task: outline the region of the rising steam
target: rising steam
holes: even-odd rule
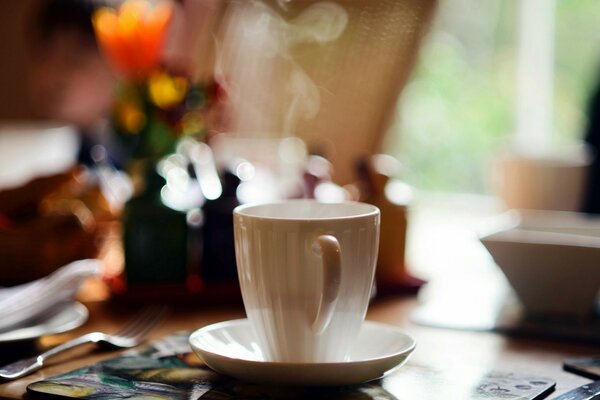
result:
[[[293,0],[277,0],[277,10],[260,1],[245,1],[232,4],[225,18],[220,37],[217,67],[217,74],[223,78],[229,93],[232,109],[232,130],[239,134],[265,137],[294,135],[299,120],[315,118],[320,106],[319,88],[295,59],[293,53],[298,45],[321,45],[336,40],[344,31],[348,22],[348,14],[342,6],[328,2],[321,2],[309,6],[292,19],[285,19]]]

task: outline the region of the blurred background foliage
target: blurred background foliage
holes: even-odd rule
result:
[[[494,157],[510,145],[515,130],[519,9],[519,0],[441,0],[431,29],[423,44],[418,62],[410,82],[406,87],[399,102],[396,123],[387,139],[386,151],[400,159],[404,167],[400,177],[420,190],[477,193],[491,193],[490,165]],[[600,35],[597,30],[600,20],[600,4],[594,0],[556,1],[554,105],[551,138],[552,146],[559,147],[582,140],[585,131],[587,102],[600,76]]]

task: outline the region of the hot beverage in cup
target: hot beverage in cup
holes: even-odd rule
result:
[[[312,200],[292,200],[279,203],[240,206],[234,210],[236,258],[245,310],[265,360],[281,362],[334,362],[345,361],[365,317],[370,297],[376,265],[379,235],[380,214],[377,207],[362,203],[322,203]]]

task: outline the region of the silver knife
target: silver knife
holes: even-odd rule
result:
[[[550,400],[600,400],[600,380],[579,387],[559,396]]]

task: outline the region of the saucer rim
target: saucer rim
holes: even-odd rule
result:
[[[54,314],[48,318],[35,323],[26,324],[17,328],[0,333],[0,345],[5,345],[11,343],[35,340],[45,336],[65,333],[75,329],[83,325],[89,318],[89,310],[85,305],[78,301],[72,301],[66,303]],[[59,325],[55,324],[50,326],[46,325],[48,322],[70,313],[71,319]],[[33,333],[28,331],[38,329]],[[23,334],[22,331],[28,332]]]
[[[221,326],[229,326],[244,323],[250,325],[248,318],[241,318],[230,320],[222,321],[205,326],[194,331],[190,335],[188,341],[192,349],[198,348],[202,351],[210,354],[211,356],[226,360],[237,360],[252,364],[261,365],[267,365],[280,367],[293,366],[306,366],[313,365],[333,367],[351,364],[353,365],[368,364],[378,361],[396,358],[404,356],[408,357],[414,350],[417,343],[414,337],[402,329],[393,325],[374,321],[366,320],[362,323],[381,328],[394,330],[402,335],[409,340],[408,346],[402,350],[388,353],[378,357],[363,358],[358,360],[332,361],[324,362],[289,362],[281,361],[253,360],[245,358],[227,356],[213,351],[207,350],[203,347],[192,344],[194,338],[201,335],[207,331],[224,328]]]

